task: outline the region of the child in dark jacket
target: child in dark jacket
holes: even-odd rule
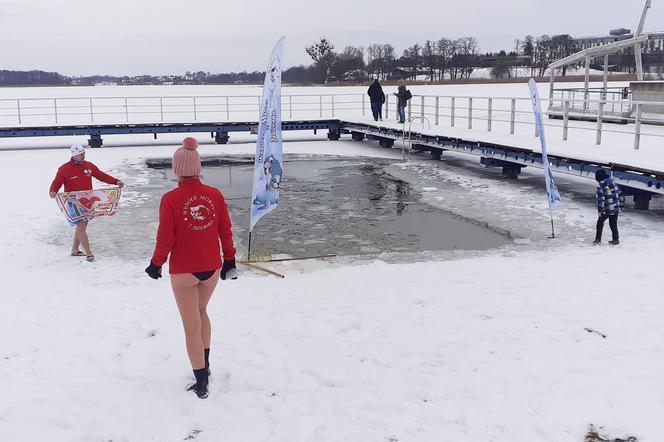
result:
[[[596,226],[596,235],[593,244],[600,244],[604,223],[608,218],[610,227],[612,234],[612,239],[608,244],[615,245],[619,244],[619,234],[617,224],[618,214],[623,211],[624,205],[624,197],[618,185],[616,185],[611,176],[607,175],[605,170],[601,169],[596,172],[595,178],[598,183],[596,194],[596,200],[598,212],[598,218]]]

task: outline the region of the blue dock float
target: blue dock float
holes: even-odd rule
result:
[[[226,122],[224,123],[146,123],[128,124],[96,125],[48,126],[9,128],[0,128],[0,138],[86,135],[90,137],[88,143],[90,147],[101,147],[103,143],[102,135],[154,134],[155,138],[158,134],[177,133],[210,133],[218,144],[227,144],[230,132],[245,132],[256,133],[258,128],[258,122]],[[326,129],[330,131],[328,138],[338,140],[340,120],[307,120],[282,122],[282,129],[287,131],[298,130],[322,130]]]
[[[284,131],[305,130],[328,130],[328,140],[339,140],[342,134],[350,134],[354,141],[375,140],[383,147],[389,148],[409,135],[413,150],[430,152],[433,159],[440,159],[444,151],[453,151],[478,157],[482,165],[489,167],[501,167],[504,175],[511,178],[517,178],[522,168],[530,166],[542,167],[541,153],[527,149],[511,146],[437,135],[430,135],[377,125],[332,119],[318,120],[284,121],[281,126]],[[99,148],[103,145],[102,135],[153,134],[178,133],[209,133],[217,144],[227,144],[230,132],[242,132],[257,133],[258,122],[228,122],[220,123],[210,122],[206,123],[147,123],[127,124],[0,128],[0,138],[87,135],[89,146]],[[596,162],[548,154],[549,160],[552,169],[558,172],[593,178],[596,171],[600,169],[610,171],[627,196],[634,196],[635,209],[648,210],[652,195],[664,194],[664,171],[634,167],[626,164]]]

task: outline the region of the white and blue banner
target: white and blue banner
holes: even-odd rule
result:
[[[542,162],[544,169],[545,180],[548,194],[549,206],[551,208],[561,202],[561,198],[557,188],[556,188],[552,173],[548,159],[546,143],[540,99],[535,80],[531,78],[528,83],[533,110],[535,118],[535,122],[539,136],[541,147]]]
[[[260,110],[254,174],[251,204],[249,232],[251,232],[258,220],[276,208],[279,202],[279,190],[283,175],[282,131],[281,124],[281,83],[284,36],[276,44],[271,54],[266,72]]]

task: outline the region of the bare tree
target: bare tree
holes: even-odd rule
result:
[[[368,47],[367,53],[368,57],[367,64],[367,72],[373,77],[381,79],[385,79],[391,72],[394,68],[395,64],[395,55],[393,46],[386,44],[373,44]]]
[[[369,76],[377,78],[381,76],[381,62],[383,55],[383,46],[380,44],[370,44],[367,49],[367,71]]]
[[[385,79],[394,69],[396,65],[396,59],[395,50],[393,46],[389,44],[385,44],[383,47],[383,53],[382,51],[383,56],[382,63],[383,79]]]
[[[454,55],[455,51],[455,46],[453,41],[446,38],[442,38],[436,42],[436,51],[438,56],[438,60],[437,67],[439,71],[439,79],[442,80],[444,79],[444,74],[446,69],[451,69],[451,60]],[[450,71],[450,78],[452,78],[452,75]]]
[[[427,40],[422,48],[422,63],[423,67],[427,70],[430,81],[435,81],[435,70],[437,65],[437,61],[436,45],[433,41]]]
[[[334,45],[323,36],[319,41],[310,46],[305,47],[307,54],[312,58],[316,65],[317,74],[316,77],[317,81],[323,83],[327,82],[330,70],[335,58]]]
[[[365,72],[364,51],[362,47],[347,46],[342,53],[336,56],[330,70],[330,74],[338,80],[346,80],[350,79],[358,81],[361,81],[365,79]]]
[[[409,77],[416,78],[419,68],[421,64],[421,48],[419,44],[415,43],[414,45],[404,50],[402,56],[399,61],[400,65],[405,68],[409,71]]]
[[[499,54],[494,67],[491,70],[491,76],[496,79],[507,78],[511,77],[510,68],[510,64],[506,59],[506,55],[503,50],[501,55]]]
[[[469,78],[473,71],[474,66],[477,64],[477,52],[479,48],[476,38],[471,37],[464,37],[454,41],[456,51],[453,57],[453,63],[457,69],[458,68],[462,78]],[[456,71],[455,73],[455,79],[456,77]]]
[[[519,52],[520,52],[521,42],[519,39],[515,39],[514,41],[515,45],[514,54],[516,56],[518,56]],[[513,76],[518,77],[518,72],[519,66],[517,65],[515,66],[514,67],[515,75]]]
[[[534,68],[535,70],[534,61],[534,37],[530,35],[526,35],[522,43],[521,50],[522,54],[530,57],[530,62],[531,70],[530,77],[534,76]]]
[[[533,56],[533,61],[532,65],[537,71],[539,77],[543,76],[547,66],[549,65],[552,60],[551,57],[552,52],[551,49],[552,46],[551,41],[551,37],[547,35],[543,35],[535,41]]]
[[[560,35],[557,35],[551,38],[550,45],[550,55],[549,60],[550,62],[564,58],[577,52],[577,46],[573,38],[567,34]],[[563,66],[562,75],[565,77],[567,70],[570,66],[566,65]]]

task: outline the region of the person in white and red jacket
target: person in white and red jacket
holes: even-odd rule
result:
[[[59,167],[56,175],[49,189],[49,197],[54,198],[61,187],[64,185],[64,192],[71,192],[92,190],[92,177],[108,184],[116,185],[122,188],[124,186],[123,182],[101,171],[92,163],[85,160],[85,150],[83,146],[79,144],[75,144],[70,147],[71,160]],[[71,251],[71,256],[81,256],[85,253],[87,261],[94,261],[94,256],[91,250],[87,233],[87,226],[90,219],[82,219],[74,223],[76,229]],[[79,245],[83,247],[84,252],[79,250]]]
[[[231,223],[224,197],[218,189],[204,184],[200,181],[201,163],[197,150],[198,144],[196,139],[187,136],[180,147],[174,154],[172,164],[173,170],[178,179],[178,187],[163,195],[160,205],[156,245],[150,264],[145,270],[152,279],[159,279],[162,275],[162,267],[170,254],[169,269],[171,284],[184,327],[187,350],[196,381],[186,388],[204,400],[208,395],[209,358],[211,335],[211,325],[206,308],[219,279],[238,279],[235,264],[235,249],[233,241]],[[221,256],[223,250],[223,266]]]

